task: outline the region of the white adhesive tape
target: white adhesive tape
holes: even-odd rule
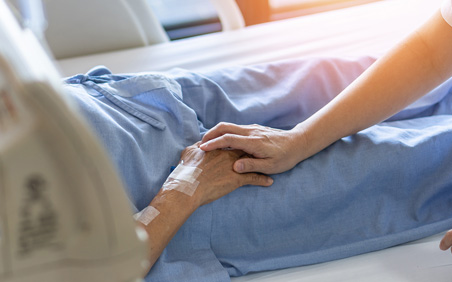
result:
[[[170,178],[188,182],[192,184],[196,181],[197,177],[201,174],[202,170],[196,167],[192,167],[186,166],[182,164],[179,164],[169,176],[168,178]]]
[[[199,184],[199,181],[194,181],[194,183],[190,183],[188,182],[175,179],[173,179],[168,181],[163,185],[163,189],[166,190],[176,190],[180,192],[184,193],[190,196],[193,196]]]
[[[134,215],[134,219],[142,223],[146,226],[148,226],[160,213],[157,209],[151,206],[148,206],[140,212]]]
[[[181,163],[174,170],[170,175],[165,183],[164,182],[163,189],[166,190],[176,190],[186,194],[190,196],[193,196],[199,184],[199,181],[197,181],[198,176],[202,173],[202,169],[195,167],[186,166]]]

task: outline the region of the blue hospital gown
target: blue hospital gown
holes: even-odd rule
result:
[[[252,272],[318,263],[381,249],[437,233],[452,227],[452,95],[448,95],[452,85],[450,79],[422,99],[387,121],[340,140],[316,155],[302,162],[290,171],[273,176],[275,182],[271,188],[243,187],[211,204],[201,207],[190,217],[167,247],[147,277],[147,281],[229,281],[231,276],[240,276]],[[127,187],[133,208],[137,211],[146,207],[158,191],[170,172],[170,167],[177,164],[182,150],[187,146],[199,141],[207,130],[222,120],[242,124],[256,123],[287,130],[305,119],[329,101],[373,62],[373,58],[363,57],[352,60],[325,58],[285,61],[246,67],[237,67],[202,73],[175,70],[162,74],[143,73],[139,74],[113,75],[107,69],[99,68],[85,75],[77,75],[66,80],[65,90],[78,104],[82,114],[88,121],[107,149]]]

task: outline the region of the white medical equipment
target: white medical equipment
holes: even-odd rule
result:
[[[4,1],[0,0],[0,235],[0,281],[14,282],[19,281],[136,281],[143,276],[148,266],[147,255],[147,233],[136,226],[122,183],[103,149],[72,106],[61,94],[60,78],[50,59],[32,32],[20,27]]]

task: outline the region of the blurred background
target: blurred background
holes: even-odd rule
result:
[[[221,31],[221,25],[216,12],[209,0],[148,0],[162,24],[170,39],[173,40]],[[236,0],[237,3],[243,15],[247,26],[273,21],[337,9],[384,0]],[[173,8],[178,6],[178,10]]]

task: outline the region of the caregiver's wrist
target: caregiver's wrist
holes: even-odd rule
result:
[[[300,123],[295,127],[291,130],[289,131],[291,136],[292,142],[294,144],[293,149],[292,151],[294,155],[298,162],[300,162],[310,157],[313,153],[310,153],[309,138],[309,132],[304,125],[305,124]]]
[[[330,123],[325,119],[309,119],[297,125],[293,130],[299,143],[301,147],[301,151],[297,151],[298,157],[302,160],[306,159],[316,154],[324,149],[342,137],[341,129],[335,126]]]

